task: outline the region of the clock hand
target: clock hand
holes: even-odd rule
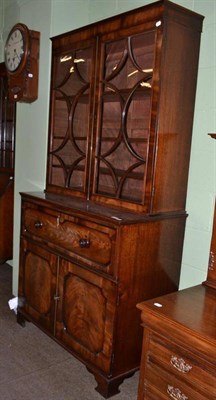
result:
[[[16,49],[14,49],[14,56],[13,60],[15,60],[15,57],[19,59],[20,61],[21,59],[20,55],[18,55]]]

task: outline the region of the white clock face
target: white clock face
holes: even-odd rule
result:
[[[7,67],[9,71],[13,72],[16,71],[20,64],[22,60],[24,53],[24,41],[22,33],[19,29],[15,29],[10,35],[6,44],[5,51],[5,62]]]

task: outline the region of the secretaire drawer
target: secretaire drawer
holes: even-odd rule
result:
[[[148,363],[152,365],[159,366],[174,375],[179,379],[191,385],[199,386],[204,395],[211,393],[214,399],[216,397],[216,369],[214,369],[212,365],[204,361],[196,355],[179,346],[175,345],[168,341],[164,341],[161,337],[153,334],[150,337],[148,352]]]
[[[79,223],[75,222],[75,218],[70,217],[66,215],[55,213],[47,213],[43,211],[29,207],[24,207],[22,215],[22,235],[30,234],[49,243],[50,242],[58,247],[73,253],[103,266],[108,266],[111,262],[112,255],[114,244],[115,230],[108,227],[106,227],[87,221],[79,219]]]

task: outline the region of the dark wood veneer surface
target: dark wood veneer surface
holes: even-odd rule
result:
[[[52,64],[50,98],[50,113],[46,192],[36,193],[21,193],[22,201],[18,322],[24,325],[25,319],[34,323],[85,364],[97,381],[97,391],[106,398],[118,393],[120,383],[139,369],[141,355],[142,331],[136,303],[178,290],[186,216],[185,206],[201,30],[203,17],[168,1],[164,0],[52,38]]]
[[[8,82],[5,65],[4,63],[0,63],[0,222],[0,264],[4,263],[4,262],[13,258],[13,218],[14,196],[14,165],[15,143],[15,106],[13,102],[9,101],[8,86]]]

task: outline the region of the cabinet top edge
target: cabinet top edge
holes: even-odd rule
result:
[[[216,343],[216,330],[215,325],[216,303],[215,301],[216,297],[216,290],[202,284],[181,290],[155,298],[137,304],[137,308],[141,311],[141,319],[143,326],[149,326],[154,329],[154,327],[159,324],[163,332],[163,327],[167,327],[167,322],[169,322],[169,329],[172,330],[178,329],[181,327],[192,332],[194,336],[201,337],[205,336]]]
[[[74,212],[77,216],[82,217],[86,217],[95,219],[96,218],[101,221],[106,221],[110,223],[114,226],[118,225],[117,226],[129,224],[145,223],[167,219],[180,218],[186,219],[187,215],[186,212],[149,215],[145,214],[135,213],[121,209],[106,206],[87,200],[78,197],[74,198],[56,194],[47,192],[21,192],[20,194],[23,200],[37,203],[43,206],[61,210],[63,212],[70,214]]]
[[[50,38],[54,47],[55,41],[57,46],[69,36],[76,33],[78,34],[82,31],[90,32],[94,35],[107,33],[105,31],[116,30],[129,27],[134,24],[141,24],[147,22],[156,20],[159,18],[165,17],[173,18],[182,24],[202,32],[202,24],[204,16],[177,4],[169,0],[160,0],[153,3],[124,12],[80,27],[70,31],[68,31]]]

